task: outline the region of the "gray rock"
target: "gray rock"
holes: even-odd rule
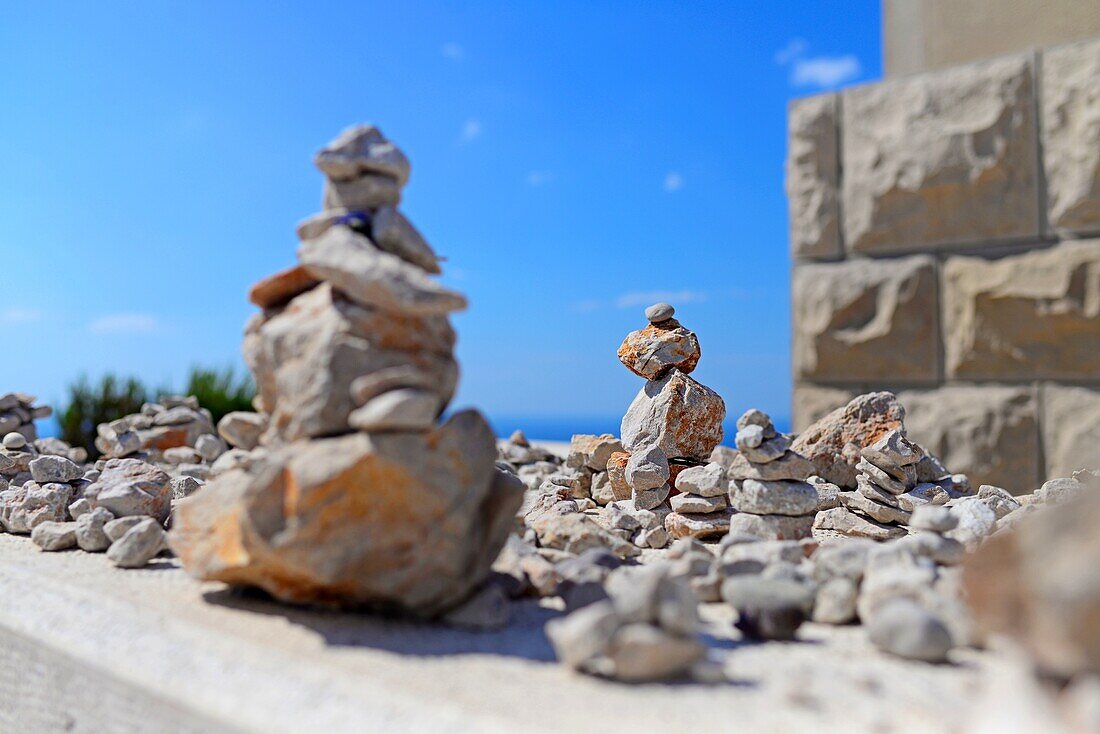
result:
[[[862,449],[862,457],[870,461],[885,471],[892,472],[896,471],[902,467],[914,464],[922,458],[923,452],[905,436],[904,429],[895,429],[888,432],[869,446]]]
[[[98,507],[93,510],[82,514],[76,519],[75,528],[75,542],[83,550],[87,552],[103,552],[111,545],[112,539],[106,534],[105,527],[108,523],[114,520],[113,515],[106,508]],[[142,518],[131,518],[139,521]]]
[[[172,495],[173,499],[182,499],[189,496],[200,489],[206,483],[191,476],[180,476],[171,479]]]
[[[17,432],[9,432],[3,436],[3,444],[4,448],[14,450],[21,449],[27,445],[27,439],[21,434]]]
[[[883,524],[857,514],[844,507],[840,507],[818,513],[813,521],[813,537],[822,540],[827,538],[843,536],[868,538],[874,540],[882,541],[905,536],[907,532],[904,528],[894,525]]]
[[[231,446],[250,451],[258,445],[261,436],[267,427],[267,416],[258,413],[242,411],[235,411],[226,414],[219,422],[217,428],[218,432]]]
[[[918,532],[898,541],[907,545],[916,555],[928,558],[940,565],[952,566],[960,564],[964,559],[966,551],[965,546],[958,540],[932,532]]]
[[[322,196],[322,206],[324,210],[334,210],[367,211],[386,206],[396,206],[400,201],[401,190],[395,181],[385,176],[367,174],[348,181],[335,181],[328,178],[324,184]]]
[[[791,437],[784,435],[779,435],[767,440],[756,447],[738,445],[744,458],[755,464],[766,464],[782,458],[787,452],[791,444]],[[742,430],[751,430],[751,426]]]
[[[85,496],[95,506],[105,507],[117,517],[143,515],[152,517],[162,524],[168,515],[173,492],[169,475],[152,465],[137,459],[110,459],[105,465],[98,480],[86,489]]]
[[[903,493],[909,488],[910,483],[896,478],[868,460],[864,457],[859,460],[855,467],[857,471],[864,473],[867,477],[871,481],[884,491],[895,495]]]
[[[113,541],[107,550],[107,558],[119,568],[139,568],[145,565],[166,547],[166,537],[163,527],[150,517],[144,517],[131,527],[117,540]]]
[[[948,653],[953,645],[949,630],[939,619],[914,601],[907,599],[895,599],[879,606],[869,620],[865,620],[869,638],[874,645],[884,651],[903,658],[935,663],[946,662]]]
[[[726,534],[729,530],[732,512],[727,510],[702,514],[671,512],[664,519],[664,527],[670,537],[676,539],[687,537],[702,538],[710,538],[719,537]]]
[[[384,176],[393,179],[398,186],[405,186],[410,172],[410,164],[403,152],[385,137],[376,126],[367,124],[349,127],[316,154],[314,160],[315,165],[331,179],[343,181],[350,180],[369,174]]]
[[[679,472],[675,481],[675,487],[681,492],[693,494],[703,497],[714,497],[726,495],[728,488],[725,469],[719,464],[714,462],[701,466],[690,467]]]
[[[859,492],[841,492],[839,496],[842,506],[883,523],[889,523],[904,524],[908,522],[911,513],[898,508],[883,504],[869,499]]]
[[[762,539],[779,540],[791,540],[811,537],[814,521],[814,514],[798,516],[776,515],[759,515],[747,513],[735,513],[729,520],[728,530],[730,534],[741,533]]]
[[[940,484],[924,482],[917,485],[912,490],[896,496],[896,501],[900,508],[911,512],[920,507],[936,506],[944,504],[950,499],[951,493]]]
[[[942,506],[924,505],[913,509],[909,524],[912,529],[925,530],[940,533],[944,533],[954,529],[958,525],[958,520],[948,508]]]
[[[69,514],[75,521],[82,515],[92,511],[92,504],[86,499],[82,497],[73,502],[68,506]]]
[[[690,494],[682,493],[671,497],[670,501],[673,512],[682,513],[709,513],[718,512],[726,509],[727,505],[726,499],[722,496],[706,497]]]
[[[72,489],[68,484],[54,483],[42,485],[29,481],[22,486],[10,488],[0,492],[0,523],[8,532],[26,534],[31,532],[33,528],[42,522],[64,522],[68,520],[67,508],[72,499]]]
[[[636,450],[632,453],[626,467],[625,475],[626,481],[636,492],[664,488],[670,477],[670,468],[665,454],[658,446],[648,446]]]
[[[441,272],[438,256],[416,228],[393,206],[383,206],[376,210],[371,217],[371,238],[381,249],[417,266],[430,273],[437,274]]]
[[[818,494],[814,487],[806,482],[798,481],[767,481],[750,479],[733,482],[730,491],[730,504],[735,510],[760,515],[780,515],[799,516],[811,514],[817,510]]]
[[[814,596],[812,590],[805,585],[792,581],[742,575],[729,578],[721,586],[721,597],[738,612],[737,627],[749,638],[767,640],[793,640],[797,629],[813,610]]]
[[[70,549],[76,545],[75,527],[77,523],[67,522],[44,521],[36,525],[31,532],[31,540],[44,551],[58,551]]]
[[[632,500],[634,507],[638,510],[651,510],[660,506],[667,500],[670,492],[667,484],[656,488],[643,490],[635,489],[632,492]]]
[[[961,500],[951,508],[951,512],[958,522],[957,527],[946,534],[967,546],[974,546],[993,532],[997,521],[997,517],[994,511],[984,502],[978,498],[970,498]]]
[[[750,462],[746,456],[737,451],[732,456],[725,454],[717,457],[727,470],[727,476],[734,480],[754,479],[764,481],[777,481],[786,480],[803,481],[816,473],[814,464],[802,456],[792,451],[788,451],[779,459],[763,464]]]
[[[78,465],[64,457],[52,455],[43,455],[31,461],[29,466],[34,481],[44,484],[53,482],[62,483],[68,483],[80,478],[84,470]]]
[[[839,496],[840,490],[839,486],[817,476],[811,476],[807,480],[814,488],[818,496],[818,504],[816,509],[819,511],[830,509],[840,506]]]
[[[998,520],[1021,507],[1020,502],[1008,492],[1001,488],[989,485],[981,485],[978,490],[977,497],[986,503],[994,512]]]
[[[670,304],[661,302],[651,305],[645,309],[645,316],[650,323],[660,323],[672,318],[675,314],[675,308]]]
[[[871,551],[878,546],[874,541],[861,539],[844,539],[830,541],[821,545],[812,558],[814,565],[814,578],[820,583],[836,577],[846,578],[857,584],[861,581]]]
[[[817,590],[813,612],[813,621],[826,624],[841,625],[853,622],[856,618],[856,604],[858,593],[858,586],[851,580],[842,576],[836,576],[823,583]]]
[[[763,426],[756,424],[751,424],[737,431],[735,438],[735,444],[740,451],[760,447],[764,440],[764,430]]]
[[[612,637],[607,653],[614,678],[627,682],[660,681],[685,675],[706,655],[706,648],[697,640],[673,634],[654,626],[645,624],[628,624],[619,628]]]
[[[545,625],[545,631],[559,661],[574,669],[593,673],[592,665],[599,656],[603,655],[609,646],[614,634],[622,624],[611,601],[603,601],[583,607],[568,615],[551,620]]]
[[[121,538],[128,530],[136,525],[145,518],[141,516],[129,516],[106,521],[104,525],[104,533],[112,543]]]
[[[467,304],[465,297],[440,285],[420,269],[395,256],[379,249],[365,237],[347,227],[339,226],[330,229],[317,238],[303,241],[298,248],[299,261],[314,277],[331,283],[357,302],[369,307],[376,307],[386,311],[425,316],[446,314],[464,309]]]
[[[868,499],[875,502],[892,507],[900,507],[900,502],[894,494],[885,490],[880,486],[866,474],[859,474],[857,477],[857,488],[858,492]]]
[[[210,434],[202,434],[196,441],[194,448],[204,461],[212,463],[228,449],[226,442],[217,436]]]
[[[441,410],[440,399],[436,393],[424,390],[409,388],[399,388],[381,394],[371,399],[349,414],[348,424],[359,430],[367,432],[398,431],[424,431],[433,427]]]

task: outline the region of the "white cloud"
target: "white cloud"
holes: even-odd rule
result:
[[[481,122],[475,118],[469,118],[464,124],[462,128],[460,138],[462,142],[467,143],[471,142],[482,135],[483,128]]]
[[[150,314],[134,313],[120,313],[105,315],[94,320],[88,326],[89,331],[94,334],[146,334],[158,331],[159,323],[156,317]]]
[[[663,184],[663,190],[670,193],[681,189],[684,185],[684,180],[682,175],[677,172],[673,171],[666,174]]]
[[[853,54],[836,57],[819,57],[796,60],[791,71],[791,82],[794,86],[803,87],[809,86],[823,88],[832,88],[856,78],[861,72],[861,64]]]
[[[785,47],[779,50],[775,54],[775,62],[782,66],[786,65],[795,59],[802,57],[809,47],[804,39],[798,38],[792,38]]]
[[[702,291],[682,290],[680,291],[662,291],[630,292],[622,294],[616,298],[615,305],[619,308],[628,308],[640,306],[647,306],[660,302],[668,302],[674,306],[678,304],[705,301],[708,295]]]
[[[0,309],[0,323],[7,325],[23,324],[36,322],[41,320],[43,315],[39,310],[30,308],[14,306]]]
[[[800,87],[833,88],[858,77],[863,70],[858,58],[851,54],[836,56],[807,56],[809,49],[807,42],[800,38],[794,38],[783,48],[776,52],[775,60],[778,65],[791,67],[789,78],[791,86]]]
[[[441,50],[442,56],[452,61],[462,61],[465,57],[465,48],[456,42],[447,42],[442,45]]]
[[[526,181],[529,186],[538,187],[550,182],[553,180],[553,175],[551,171],[532,170],[526,174]]]

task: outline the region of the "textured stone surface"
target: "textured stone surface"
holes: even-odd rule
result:
[[[906,424],[910,438],[941,459],[952,472],[967,474],[975,485],[986,483],[1006,488],[1016,493],[1032,492],[1041,482],[1042,468],[1039,464],[1039,427],[1037,402],[1032,388],[999,386],[948,386],[926,391],[902,391],[898,397],[906,409]]]
[[[813,423],[833,410],[846,404],[859,393],[856,390],[804,383],[794,385],[792,400],[792,429],[796,434],[800,433]]]
[[[673,368],[667,375],[659,380],[647,382],[631,404],[621,424],[622,443],[630,452],[651,444],[660,447],[668,458],[693,458],[704,461],[720,442],[723,434],[722,422],[725,416],[725,406],[721,397],[714,391]]]
[[[98,480],[85,489],[85,497],[91,502],[93,507],[104,507],[116,517],[133,516],[149,516],[162,523],[168,518],[173,494],[169,475],[157,467],[137,459],[108,459]]]
[[[839,179],[838,94],[826,94],[791,101],[788,114],[788,151],[786,167],[786,188],[789,204],[791,255],[796,258],[829,259],[841,256],[839,196]]]
[[[326,283],[292,300],[285,309],[252,321],[246,331],[244,355],[256,378],[258,391],[271,419],[266,436],[290,440],[346,432],[348,416],[354,407],[350,386],[361,375],[389,367],[411,365],[431,377],[444,404],[452,396],[457,379],[457,366],[452,355],[456,334],[443,316],[415,317],[366,308],[343,297]]]
[[[263,309],[280,307],[284,305],[296,296],[318,285],[320,281],[309,273],[302,265],[297,265],[264,278],[252,286],[249,292],[249,301]]]
[[[937,356],[937,286],[934,260],[926,255],[887,261],[856,260],[837,263],[802,264],[795,268],[792,288],[793,310],[793,359],[796,376],[810,380],[855,382],[862,380],[934,380],[938,377]]]
[[[763,540],[796,540],[810,537],[814,522],[814,515],[798,516],[776,515],[758,515],[746,513],[736,513],[730,518],[729,527],[730,535],[741,533],[759,538]]]
[[[701,356],[700,346],[697,336],[673,318],[669,318],[657,323],[651,323],[642,329],[630,332],[625,338],[617,352],[620,362],[635,374],[648,380],[656,379],[674,367],[685,374],[693,372]]]
[[[1054,385],[1043,385],[1042,390],[1042,434],[1046,464],[1044,477],[1069,477],[1076,469],[1100,469],[1100,388],[1067,387]]]
[[[178,504],[169,543],[190,573],[200,578],[261,587],[282,600],[302,602],[315,601],[402,607],[422,614],[435,614],[462,601],[484,578],[504,542],[522,498],[522,484],[494,468],[496,449],[491,430],[481,415],[466,410],[428,434],[357,434],[288,445],[257,462],[249,472],[233,469]]]
[[[943,271],[945,370],[948,377],[963,379],[1095,379],[1100,372],[1100,297],[1100,240],[1063,243],[1052,248],[1033,251],[996,260],[958,256],[947,259]]]
[[[1041,87],[1042,150],[1046,178],[1047,214],[1050,227],[1060,231],[1094,233],[1100,231],[1100,39],[1047,50],[1043,52]]]
[[[1039,234],[1035,105],[1032,56],[1022,54],[940,72],[851,88],[842,94],[843,231],[846,248],[857,253],[889,253],[932,246],[1022,238]]]
[[[861,395],[824,416],[801,433],[792,445],[792,451],[806,457],[813,465],[815,474],[839,486],[856,487],[856,465],[861,457],[861,450],[873,444],[892,430],[903,427],[907,410],[894,394],[884,391]]]

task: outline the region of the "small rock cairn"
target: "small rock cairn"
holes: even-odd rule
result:
[[[813,466],[804,458],[790,450],[791,437],[777,432],[770,417],[758,409],[750,409],[738,419],[735,443],[739,452],[731,459],[728,471],[730,504],[737,512],[730,521],[730,532],[775,540],[796,540],[811,536],[814,519],[821,503],[819,486],[806,481],[812,474]]]
[[[477,411],[461,411],[438,423],[456,387],[455,335],[447,315],[466,306],[466,299],[429,277],[441,271],[434,251],[396,208],[410,171],[406,156],[374,126],[351,127],[318,153],[314,162],[325,175],[323,212],[299,224],[298,265],[254,285],[249,298],[263,310],[246,325],[243,352],[258,386],[257,414],[230,414],[218,430],[237,449],[230,466],[178,507],[169,541],[189,573],[200,578],[262,588],[283,601],[394,608],[425,616],[437,616],[467,599],[487,577],[522,501],[523,482],[493,466],[498,453],[490,426]]]
[[[21,435],[29,442],[35,442],[38,437],[34,420],[47,418],[52,415],[52,407],[45,405],[35,406],[37,400],[35,396],[23,393],[8,393],[0,396],[0,436],[5,436],[13,432]]]
[[[624,451],[613,454],[606,465],[612,492],[622,492],[629,486],[633,511],[652,513],[642,526],[642,530],[655,530],[663,524],[665,532],[644,533],[641,541],[650,547],[662,547],[672,537],[720,535],[727,530],[728,517],[720,501],[700,495],[680,501],[682,512],[673,512],[668,500],[677,474],[691,467],[703,465],[722,438],[725,406],[719,394],[688,376],[699,363],[701,352],[697,336],[674,319],[675,309],[667,303],[658,303],[645,310],[648,327],[629,333],[618,350],[618,357],[624,366],[647,381],[630,406],[622,422],[621,435]]]

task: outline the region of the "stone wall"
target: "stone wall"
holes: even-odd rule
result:
[[[1100,39],[861,86],[796,101],[790,107],[787,176],[791,226],[794,397],[793,414],[796,431],[853,395],[872,389],[894,389],[908,408],[910,433],[946,460],[950,468],[1016,491],[1030,491],[1047,478],[1100,463]]]

